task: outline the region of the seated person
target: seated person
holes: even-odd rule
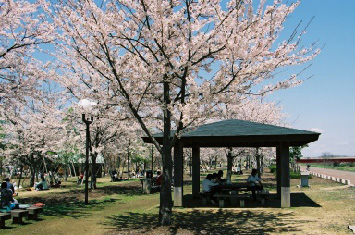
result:
[[[241,168],[239,164],[236,168],[236,174],[239,175],[240,175]]]
[[[238,166],[239,170],[238,174],[241,175],[243,175],[243,173],[241,165],[239,164]]]
[[[7,189],[10,189],[11,190],[13,194],[15,194],[15,190],[14,187],[12,183],[10,183],[10,179],[8,178],[6,178],[5,181],[7,185]]]
[[[41,182],[38,183],[35,187],[36,190],[47,190],[48,188],[48,186],[46,180],[45,181],[43,174],[41,177]]]
[[[218,173],[213,173],[212,178],[212,182],[217,183],[217,177],[218,179],[217,174]]]
[[[1,187],[1,207],[4,208],[8,208],[11,210],[17,208],[18,208],[18,204],[17,200],[13,198],[13,194],[11,190],[9,189],[7,189],[7,184],[6,182],[2,182]]]
[[[222,170],[219,170],[217,174],[216,183],[220,183],[218,184],[225,182],[226,180],[227,179],[223,179],[223,174],[224,174]]]
[[[207,193],[205,192],[211,193],[210,199],[211,199],[212,204],[215,204],[213,196],[213,194],[216,190],[212,187],[219,185],[219,184],[212,181],[213,180],[213,176],[212,174],[208,174],[204,180],[202,182],[202,192]]]
[[[258,190],[263,190],[263,186],[260,179],[257,174],[257,169],[252,169],[251,174],[246,181],[250,184],[252,192],[254,202],[255,200],[256,202],[256,195],[255,191]]]
[[[57,183],[56,183],[52,185],[51,186],[51,187],[56,188],[61,188],[61,182],[62,181],[58,180]]]
[[[161,171],[157,171],[158,178],[157,176],[156,180],[156,184],[157,186],[161,186],[162,182],[162,176]]]
[[[81,183],[81,181],[80,176],[77,176],[77,184],[80,185]],[[51,184],[52,186],[52,183]]]
[[[112,170],[111,175],[111,180],[112,182],[116,181],[117,177],[117,172],[114,168],[114,170]]]

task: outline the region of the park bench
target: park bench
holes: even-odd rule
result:
[[[263,205],[265,205],[265,202],[268,196],[269,196],[269,192],[267,191],[260,191],[262,192],[257,192],[257,197],[260,198],[262,206]]]
[[[200,191],[199,196],[202,200],[202,204],[205,205],[208,203],[206,202],[210,200],[210,198],[211,194],[208,192],[201,192]]]
[[[28,219],[36,219],[38,218],[38,214],[39,214],[43,212],[43,207],[29,207],[25,209],[29,212],[28,215]]]
[[[5,228],[5,221],[9,219],[11,219],[11,214],[9,213],[0,213],[0,228]]]
[[[13,223],[16,224],[21,224],[23,223],[23,219],[21,219],[25,216],[28,216],[29,212],[28,210],[27,210],[16,209],[11,211],[11,216],[13,219]]]
[[[251,195],[249,194],[226,194],[218,193],[220,194],[215,194],[214,197],[218,198],[219,202],[219,207],[223,208],[224,206],[225,208],[225,201],[228,197],[230,200],[232,205],[236,205],[237,204],[237,200],[239,199],[240,207],[244,207],[245,205],[245,200],[251,198]]]

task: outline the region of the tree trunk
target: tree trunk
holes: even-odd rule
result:
[[[260,162],[260,157],[259,150],[257,147],[256,152],[255,160],[256,158],[257,171],[258,177],[261,177]]]
[[[31,176],[30,183],[30,187],[33,187],[35,182],[35,171],[34,167],[31,167]]]
[[[67,181],[68,177],[67,171],[67,167],[65,166],[63,166],[64,176],[64,181]]]
[[[172,149],[170,137],[171,127],[171,114],[167,107],[170,103],[169,94],[169,86],[168,82],[164,82],[164,100],[165,104],[164,111],[164,130],[163,143],[162,156],[163,170],[162,183],[160,195],[159,223],[164,226],[168,226],[171,225],[172,203],[171,187],[172,177],[172,156],[171,151]]]
[[[192,155],[191,153],[189,163],[190,177],[192,177]]]
[[[129,176],[131,176],[130,171],[130,141],[129,139],[129,144],[127,150],[127,160],[128,158],[127,163],[127,173],[128,179],[132,178]]]
[[[96,160],[98,153],[95,152],[91,154],[92,159],[91,170],[91,184],[93,189],[96,189]]]
[[[43,157],[43,162],[44,168],[47,174],[48,174],[48,170],[46,165],[44,155]]]
[[[76,170],[73,162],[71,162],[72,163],[72,167],[74,172],[75,179],[77,177]]]
[[[38,182],[39,181],[38,176],[38,170],[34,161],[33,162],[33,166],[35,177],[36,182]]]
[[[233,161],[232,148],[229,148],[227,155],[227,170],[226,179],[229,180],[227,179],[231,180],[232,173]]]

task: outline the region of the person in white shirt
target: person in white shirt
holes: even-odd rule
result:
[[[219,184],[212,181],[213,177],[213,175],[212,174],[208,174],[204,180],[202,182],[202,192],[205,193],[210,193],[210,199],[212,204],[215,204],[213,196],[214,191],[213,187],[219,185]]]
[[[202,181],[202,192],[211,192],[212,187],[218,185],[218,183],[215,183],[211,180],[213,179],[213,175],[211,174],[209,174],[205,177],[207,178]]]
[[[236,172],[239,176],[241,169],[239,164],[236,168]]]
[[[257,190],[259,191],[263,190],[263,186],[260,179],[257,174],[257,170],[256,169],[252,169],[251,174],[246,181],[250,184],[252,192],[254,202],[255,200],[256,202],[256,195],[255,191]]]

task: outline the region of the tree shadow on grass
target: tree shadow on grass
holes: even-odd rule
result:
[[[113,199],[97,200],[93,199],[89,200],[89,204],[87,206],[83,201],[79,200],[77,196],[72,196],[56,195],[56,197],[35,197],[25,198],[21,199],[21,203],[28,204],[32,204],[37,202],[41,202],[45,204],[44,209],[43,215],[48,216],[68,216],[74,218],[78,218],[87,216],[91,215],[91,211],[99,210],[104,209],[104,207],[111,203],[115,202],[119,199]]]
[[[120,184],[116,185],[99,186],[95,189],[89,189],[90,193],[92,193],[102,195],[107,195],[124,194],[130,196],[137,195],[141,195],[142,193],[141,185],[136,183],[133,184],[125,185]],[[65,194],[70,193],[74,195],[83,195],[84,193],[85,188],[78,188],[76,189],[72,189],[68,191],[64,192],[60,192],[56,194]]]
[[[136,184],[134,185],[120,185],[106,186],[96,189],[98,190],[102,192],[102,193],[106,195],[121,194],[125,194],[129,196],[134,195],[141,195],[142,193],[141,185]]]
[[[45,207],[44,215],[49,216],[68,216],[73,218],[78,219],[82,217],[90,216],[92,211],[99,211],[105,208],[108,205],[118,200],[115,199],[110,199],[101,201],[94,200],[90,200],[88,205],[87,205],[82,202],[73,202],[66,204],[52,204]]]
[[[142,194],[139,182],[132,182],[132,184],[124,185],[120,184],[116,185],[101,186],[94,190],[90,190],[89,195],[89,204],[85,205],[83,201],[84,197],[84,189],[82,188],[71,189],[66,191],[58,192],[53,191],[53,193],[49,192],[49,193],[36,196],[21,198],[20,201],[21,204],[34,204],[38,202],[44,203],[45,205],[43,214],[46,216],[69,216],[73,218],[78,218],[87,216],[91,215],[91,211],[104,209],[107,204],[112,203],[119,199],[107,198],[112,195],[123,194],[127,196],[142,195]],[[103,196],[106,199],[102,200]]]
[[[128,234],[147,233],[159,234],[162,233],[176,234],[180,233],[205,234],[257,234],[283,232],[294,232],[301,231],[297,228],[297,224],[311,221],[294,221],[292,218],[292,213],[280,213],[257,211],[235,211],[219,209],[217,210],[195,210],[187,212],[174,212],[172,216],[173,224],[164,231],[157,224],[158,219],[156,215],[136,213],[131,212],[124,215],[108,217],[109,221],[104,224],[109,229],[119,234],[130,233]]]
[[[275,194],[270,193],[265,201],[265,205],[263,205],[259,202],[255,202],[248,198],[245,202],[245,208],[281,208],[281,199]],[[304,193],[302,192],[296,192],[290,194],[291,207],[321,207],[321,205],[315,202]],[[204,205],[202,204],[202,200],[199,198],[193,198],[191,194],[186,194],[183,198],[183,206],[186,208],[198,208],[209,207],[207,208],[214,207],[218,208],[218,202],[215,206],[210,204]],[[225,204],[226,208],[239,208],[239,203],[233,206],[228,200]]]

